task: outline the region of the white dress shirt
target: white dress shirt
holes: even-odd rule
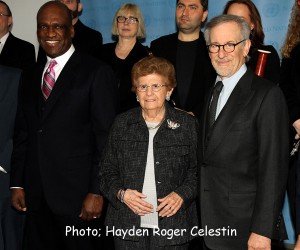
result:
[[[223,80],[218,76],[217,77],[216,82],[221,81],[223,82],[223,87],[218,100],[216,112],[216,119],[224,107],[228,100],[233,90],[242,76],[246,73],[247,69],[246,65],[244,63],[239,70],[233,75],[230,77]]]

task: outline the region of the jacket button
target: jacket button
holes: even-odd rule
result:
[[[154,164],[159,165],[161,163],[158,161]]]
[[[161,182],[159,181],[157,181],[157,184],[161,184]]]
[[[44,131],[41,129],[37,131],[39,132],[37,133],[42,133]]]

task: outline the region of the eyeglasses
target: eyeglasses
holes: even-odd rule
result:
[[[163,84],[154,84],[150,85],[142,84],[144,85],[140,85],[136,87],[139,92],[146,92],[148,88],[151,88],[152,91],[156,92],[160,91],[163,86],[167,86]]]
[[[9,17],[11,15],[3,14],[5,13],[0,13],[0,16],[4,16]]]
[[[214,44],[207,45],[207,47],[210,53],[218,53],[221,47],[223,47],[223,50],[226,52],[230,53],[234,51],[236,46],[245,41],[247,39],[244,39],[239,42],[237,43],[232,43],[230,42],[222,45]]]
[[[138,21],[139,23],[138,18],[130,16],[131,17],[118,16],[117,18],[117,22],[120,23],[126,23],[126,22],[131,24],[133,23],[137,23]]]

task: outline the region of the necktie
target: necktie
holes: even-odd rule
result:
[[[42,91],[44,99],[45,100],[47,100],[50,95],[51,92],[55,84],[55,72],[53,68],[57,63],[55,60],[51,60],[49,65],[47,69],[44,74],[43,78]]]
[[[214,87],[212,96],[212,100],[209,108],[208,117],[208,128],[210,128],[213,124],[215,121],[217,105],[219,96],[221,91],[222,91],[223,85],[222,81],[218,81]]]

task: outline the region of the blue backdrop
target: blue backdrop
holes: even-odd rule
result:
[[[260,12],[262,19],[265,35],[265,44],[272,44],[276,49],[280,56],[280,50],[286,33],[291,10],[294,0],[253,0]],[[138,4],[142,11],[145,21],[147,37],[143,44],[150,45],[150,42],[160,36],[172,33],[176,31],[175,18],[175,12],[176,0],[133,0],[132,3]],[[129,1],[115,0],[81,0],[83,4],[83,11],[81,19],[85,24],[101,32],[105,43],[112,42],[111,29],[113,18],[116,11],[120,6]],[[208,19],[216,15],[220,15],[227,0],[209,0],[209,12]],[[288,202],[285,201],[283,212],[286,222],[289,238],[285,243],[295,243],[294,232],[291,224],[288,206]]]

